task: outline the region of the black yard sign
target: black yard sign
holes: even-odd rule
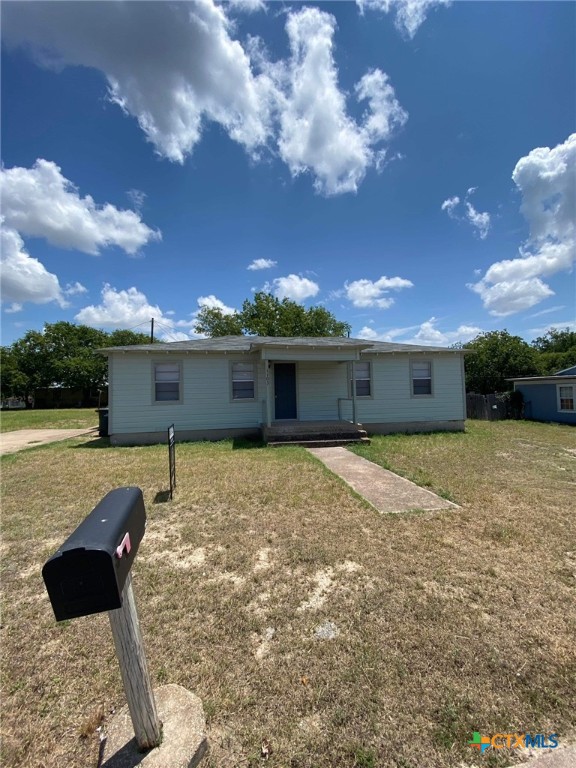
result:
[[[169,464],[170,492],[170,499],[173,499],[173,492],[176,487],[176,474],[175,451],[175,434],[174,423],[168,429]]]

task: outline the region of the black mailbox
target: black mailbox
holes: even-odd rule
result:
[[[42,573],[57,621],[78,617],[119,608],[122,604],[122,591],[145,530],[146,516],[142,491],[135,487],[122,487],[109,492],[51,558],[44,565]]]

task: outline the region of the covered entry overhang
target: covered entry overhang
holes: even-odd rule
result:
[[[296,364],[301,363],[310,363],[343,364],[346,368],[346,381],[354,380],[354,365],[360,358],[361,351],[372,348],[372,343],[356,339],[324,338],[289,339],[283,338],[278,340],[269,338],[264,341],[257,341],[251,344],[250,351],[257,354],[264,363],[265,375],[265,406],[262,420],[269,429],[274,421],[279,419],[298,420],[295,404],[293,415],[290,406],[278,414],[278,397],[289,399],[295,397],[296,381]],[[350,399],[352,403],[352,422],[356,424],[356,398],[353,386]],[[295,392],[291,396],[291,385]],[[292,376],[294,383],[289,382]],[[278,390],[282,387],[280,396]]]

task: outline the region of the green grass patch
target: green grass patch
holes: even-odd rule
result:
[[[87,408],[83,409],[56,409],[38,410],[34,409],[18,410],[0,410],[0,431],[5,432],[26,429],[74,429],[89,428],[98,426],[98,414],[94,408]]]

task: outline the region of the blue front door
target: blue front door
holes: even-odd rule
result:
[[[296,367],[294,363],[275,363],[274,368],[275,420],[297,419],[296,392]]]

